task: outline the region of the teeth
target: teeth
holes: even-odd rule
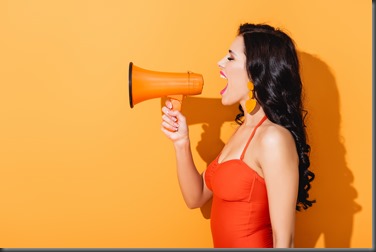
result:
[[[220,72],[220,77],[226,79],[227,79],[225,75],[221,70]]]

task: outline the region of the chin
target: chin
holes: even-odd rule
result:
[[[222,97],[222,101],[221,99],[222,105],[226,106],[230,106],[235,104],[235,102],[231,102],[227,100]]]

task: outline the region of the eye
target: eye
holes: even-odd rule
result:
[[[235,59],[231,57],[227,57],[227,60],[231,61]]]

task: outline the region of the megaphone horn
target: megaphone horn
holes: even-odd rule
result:
[[[182,100],[185,95],[194,95],[201,94],[204,82],[201,74],[194,73],[190,72],[182,73],[160,72],[143,69],[134,65],[131,61],[129,64],[129,95],[130,107],[133,108],[135,104],[139,103],[145,100],[161,97],[170,97],[173,104],[173,109],[180,110]]]

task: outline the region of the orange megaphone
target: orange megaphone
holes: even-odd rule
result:
[[[136,104],[145,100],[161,97],[167,97],[172,99],[173,109],[181,110],[181,105],[184,95],[194,95],[201,94],[203,87],[203,75],[190,72],[182,73],[175,73],[151,71],[135,66],[131,61],[129,64],[129,99],[131,109]]]

